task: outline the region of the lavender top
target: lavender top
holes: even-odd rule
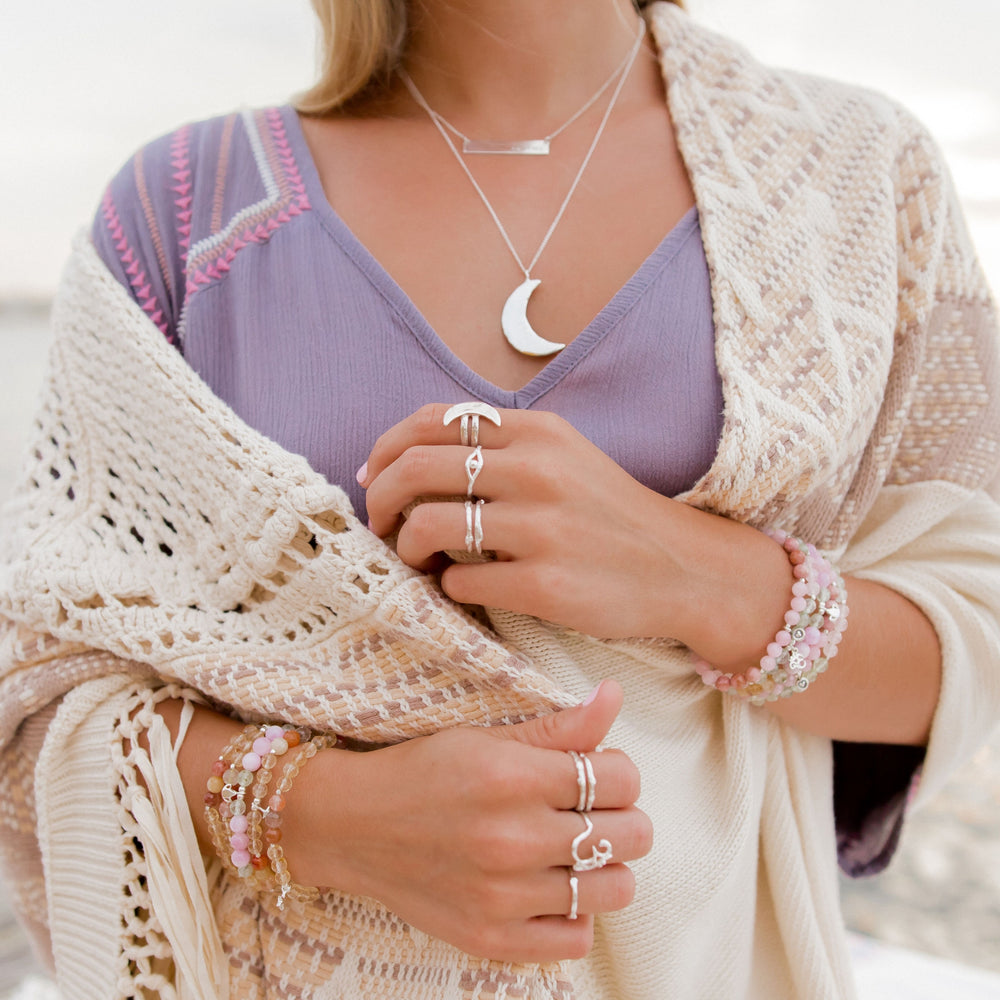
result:
[[[685,216],[582,332],[521,390],[505,391],[476,374],[450,351],[398,285],[344,224],[326,198],[293,108],[285,107],[233,114],[182,128],[140,150],[111,183],[93,226],[93,241],[106,264],[203,379],[245,421],[346,489],[357,512],[364,517],[364,497],[353,476],[379,434],[427,402],[451,403],[476,398],[502,408],[535,408],[557,412],[643,484],[667,496],[688,489],[711,466],[722,426],[723,398],[715,362],[710,279],[695,208]],[[905,788],[915,763],[906,757],[874,784],[858,781],[871,754],[838,754],[836,760],[841,857],[855,873],[880,866],[891,855],[902,822]],[[878,748],[878,760],[897,759],[892,748]]]

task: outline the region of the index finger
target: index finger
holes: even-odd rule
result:
[[[640,793],[640,776],[637,767],[623,751],[613,750],[595,751],[579,755],[590,762],[595,786],[591,809],[621,809],[632,805],[638,800]],[[549,805],[562,810],[577,809],[581,792],[586,790],[586,771],[581,778],[573,758],[569,753],[562,752],[565,763],[560,765],[558,775],[551,785],[552,791]]]
[[[383,433],[374,444],[365,466],[359,472],[359,482],[364,488],[368,487],[375,477],[400,457],[408,448],[418,445],[456,445],[461,443],[460,417],[455,418],[448,426],[444,422],[445,415],[453,408],[451,404],[434,403],[425,405]],[[499,428],[483,417],[479,421],[479,443],[485,447],[503,447],[510,439],[509,424],[512,419],[517,420],[518,411],[503,410],[497,411],[503,423]]]

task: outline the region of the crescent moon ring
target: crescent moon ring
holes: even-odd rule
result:
[[[475,447],[478,443],[479,427],[479,418],[484,417],[497,427],[501,427],[501,417],[499,412],[493,407],[481,401],[472,401],[453,405],[444,413],[443,424],[447,426],[457,419],[461,418],[460,435],[462,445]],[[470,432],[470,416],[471,418],[471,435]]]
[[[502,312],[501,323],[504,335],[513,348],[523,354],[536,357],[548,356],[561,350],[567,345],[546,340],[538,335],[531,326],[526,315],[528,300],[535,289],[540,283],[540,279],[527,279],[513,291],[506,301]]]

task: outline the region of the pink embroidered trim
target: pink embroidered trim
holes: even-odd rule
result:
[[[192,186],[189,153],[191,127],[186,124],[172,136],[170,148],[170,159],[172,170],[171,178],[173,182],[171,189],[175,196],[174,201],[176,211],[178,242],[181,251],[182,261],[186,264],[191,239],[192,201]]]
[[[127,239],[109,187],[102,201],[101,212],[120,260],[139,305],[170,342],[175,342],[163,308],[156,298],[145,270],[141,268],[140,261]]]
[[[187,261],[186,297],[224,277],[238,254],[249,245],[268,243],[272,234],[287,222],[311,208],[302,178],[287,136],[280,110],[273,107],[254,114],[265,162],[259,165],[269,170],[277,190],[274,196],[246,215],[227,237]],[[216,197],[222,197],[217,190]]]

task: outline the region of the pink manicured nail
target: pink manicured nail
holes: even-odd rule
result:
[[[367,461],[358,469],[356,476],[357,480],[360,485],[364,485],[365,480],[367,479],[368,471],[368,466]]]
[[[583,706],[587,706],[593,703],[597,696],[603,682],[601,682],[590,692],[585,700],[580,704]]]

